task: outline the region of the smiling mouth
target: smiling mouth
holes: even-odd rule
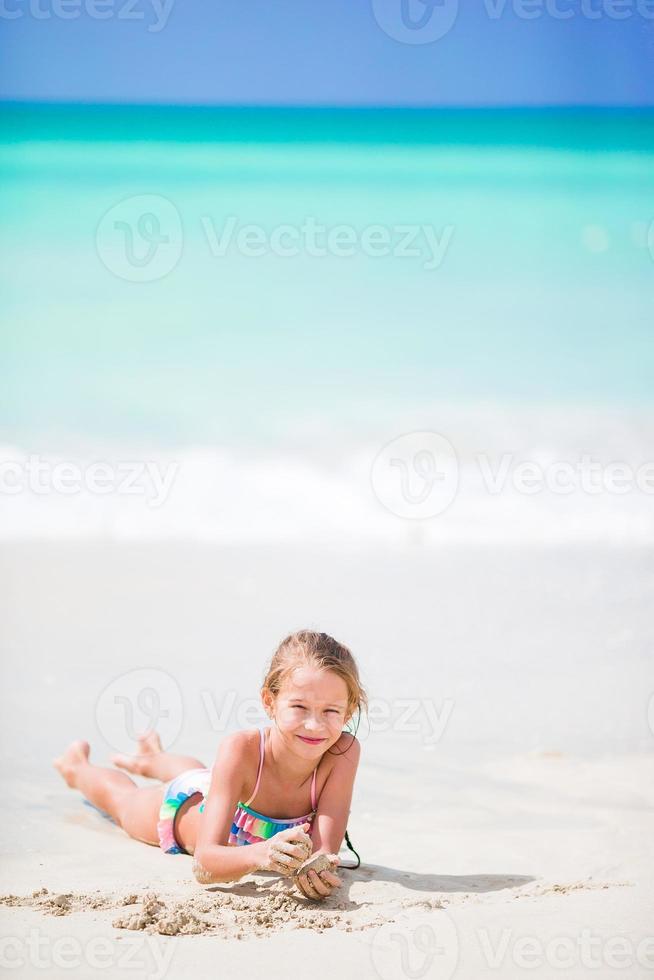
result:
[[[323,738],[311,738],[298,735],[301,740],[309,744],[318,744],[326,740]]]

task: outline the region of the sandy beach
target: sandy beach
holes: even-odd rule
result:
[[[652,563],[646,551],[623,548],[398,550],[349,554],[171,544],[6,544],[2,556],[2,591],[9,600],[3,626],[2,766],[5,784],[1,921],[4,964],[16,976],[129,976],[151,978],[220,975],[231,978],[258,971],[274,978],[288,975],[288,962],[304,962],[316,978],[344,975],[406,980],[413,977],[650,976],[654,967],[653,734],[650,728]],[[96,762],[105,761],[128,737],[107,708],[115,691],[154,690],[161,696],[159,727],[178,751],[192,751],[209,763],[222,734],[257,722],[256,695],[265,659],[284,631],[306,625],[328,629],[353,646],[371,697],[370,723],[359,729],[364,751],[348,830],[363,859],[361,869],[342,871],[343,888],[320,906],[306,902],[274,875],[252,875],[233,885],[201,887],[192,879],[189,857],[172,857],[130,840],[64,786],[50,767],[50,758],[74,737],[88,737]],[[134,724],[139,710],[153,710],[133,696]]]
[[[0,972],[31,980],[654,980],[654,342],[654,108],[651,67],[654,0],[483,0],[374,0],[363,4],[177,3],[173,0],[12,0],[0,8],[0,32],[8,39],[0,84],[0,365]],[[177,777],[190,760],[210,769],[226,736],[246,729],[243,772],[228,760],[205,813],[183,809],[177,831],[210,871],[228,864],[196,828],[222,811],[227,835],[232,805],[256,808],[231,841],[263,839],[259,808],[277,825],[318,816],[320,850],[334,847],[349,801],[354,758],[322,758],[341,740],[341,723],[362,697],[350,658],[351,649],[370,705],[355,731],[362,751],[346,828],[361,865],[342,847],[339,889],[314,903],[291,880],[267,872],[204,887],[192,875],[192,858],[137,841],[65,783],[53,764],[139,837],[155,840],[159,798],[83,768],[88,740],[93,764],[107,766],[151,731],[182,761],[158,758],[138,770]],[[267,703],[284,730],[261,742],[272,764],[255,780],[256,729],[269,724],[259,694],[269,661],[284,639],[302,629],[331,635],[304,640],[343,659],[310,661],[285,687],[285,665],[268,673]],[[253,865],[278,868],[280,838],[249,853]],[[179,783],[164,802],[173,823]]]

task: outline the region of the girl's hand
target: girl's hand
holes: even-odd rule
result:
[[[298,888],[304,896],[313,900],[321,900],[331,895],[333,891],[343,883],[330,867],[317,871],[310,868],[305,872],[297,875],[294,880]],[[338,866],[338,859],[336,855],[329,855],[331,866]]]
[[[268,840],[250,846],[257,848],[258,870],[272,871],[287,876],[291,876],[311,854],[312,844],[311,839],[306,831],[310,828],[310,824],[306,823],[297,827],[291,828],[276,834]]]

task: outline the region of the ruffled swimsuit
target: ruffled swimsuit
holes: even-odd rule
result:
[[[266,840],[280,832],[304,823],[312,823],[317,808],[316,791],[317,768],[313,773],[311,785],[311,799],[312,811],[306,815],[290,819],[270,818],[250,808],[249,804],[254,800],[259,789],[265,754],[265,740],[264,729],[260,729],[260,756],[256,783],[252,795],[245,803],[239,802],[236,808],[228,840],[229,845],[239,846]],[[179,809],[188,798],[199,793],[206,799],[211,779],[211,769],[194,769],[185,771],[166,785],[163,802],[159,812],[158,833],[160,846],[164,852],[171,854],[186,853],[175,837],[175,821]],[[204,808],[204,799],[200,807],[200,813]]]

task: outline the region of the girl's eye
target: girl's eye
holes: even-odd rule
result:
[[[307,710],[304,705],[296,704],[291,704],[290,706],[292,709]],[[338,714],[340,713],[338,709],[325,709],[325,713],[329,713]]]

